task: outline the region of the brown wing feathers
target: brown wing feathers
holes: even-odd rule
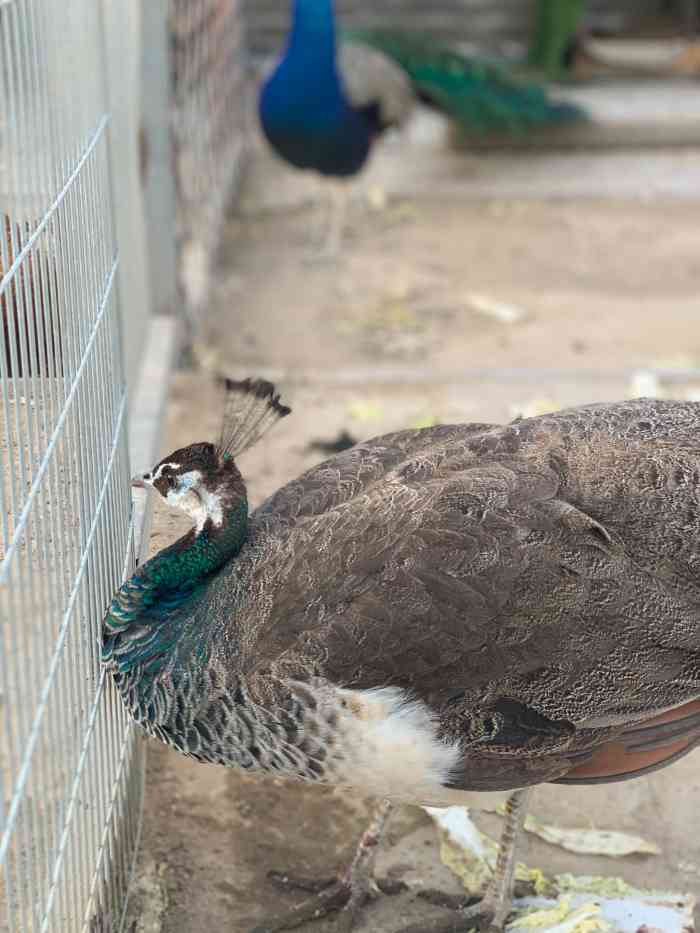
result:
[[[698,586],[700,467],[697,438],[700,410],[695,404],[642,401],[584,408],[504,426],[451,426],[393,435],[362,444],[319,466],[276,494],[253,517],[254,524],[279,542],[279,555],[267,570],[279,584],[268,618],[258,632],[256,651],[275,663],[350,687],[400,686],[427,701],[438,717],[444,736],[464,742],[464,788],[486,789],[561,779],[597,779],[610,773],[650,766],[695,744],[700,728],[696,705],[674,716],[661,711],[700,699],[700,590]]]
[[[696,748],[700,743],[700,700],[695,700],[624,730],[620,736],[602,744],[593,751],[581,757],[585,758],[557,782],[582,784],[601,783],[638,777],[671,763]]]

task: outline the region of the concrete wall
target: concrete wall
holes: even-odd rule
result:
[[[399,26],[420,31],[428,30],[437,36],[452,37],[464,41],[497,41],[505,39],[523,39],[528,35],[536,0],[441,0],[435,3],[422,0],[336,0],[338,11],[344,24],[360,26]],[[279,47],[288,26],[291,0],[245,0],[251,48],[255,51],[267,51]],[[663,0],[589,0],[589,10],[608,14],[616,12],[624,16],[631,24],[638,23],[650,15],[658,14],[670,5]],[[672,4],[681,7],[683,0],[672,0]]]
[[[170,0],[171,62],[173,82],[171,109],[177,195],[177,233],[181,282],[183,287],[186,318],[192,336],[200,322],[211,282],[211,260],[217,249],[227,205],[238,180],[245,150],[246,44],[242,0]]]

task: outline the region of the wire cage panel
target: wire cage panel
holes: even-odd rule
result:
[[[127,4],[72,0],[50,5],[37,0],[14,0],[0,4],[0,366],[0,772],[0,931],[110,931],[119,929],[139,827],[143,770],[142,745],[99,667],[99,626],[109,598],[133,563],[127,432],[127,374],[136,371],[138,361],[133,336],[126,362],[123,353],[123,315],[137,332],[144,314],[145,276],[133,247],[126,266],[115,244],[128,232],[141,229],[131,173],[113,171],[129,118],[110,91],[114,54],[110,32],[118,7],[127,19]]]

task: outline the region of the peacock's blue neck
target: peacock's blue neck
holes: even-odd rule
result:
[[[346,177],[356,174],[363,166],[368,156],[372,140],[371,127],[365,115],[353,107],[338,69],[336,27],[332,0],[295,0],[291,34],[283,57],[262,88],[259,105],[262,129],[273,149],[289,163],[301,169],[313,169],[327,176]]]
[[[286,60],[301,67],[304,63],[324,67],[335,72],[336,46],[336,27],[332,0],[295,0],[293,14],[292,28],[287,49]]]
[[[182,640],[183,613],[179,612],[224,565],[238,554],[246,538],[248,521],[247,499],[238,497],[225,512],[222,524],[218,528],[209,521],[197,535],[193,530],[140,567],[115,595],[103,623],[102,659],[122,675],[137,670],[153,674],[167,659],[172,648]]]
[[[278,120],[302,104],[309,112],[333,114],[345,107],[345,100],[336,62],[336,30],[332,0],[295,0],[292,27],[285,52],[275,72],[271,77],[264,92],[264,107]]]

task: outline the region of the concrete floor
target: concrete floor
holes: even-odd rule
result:
[[[700,350],[697,228],[700,157],[697,152],[627,153],[620,163],[607,154],[460,156],[443,150],[439,133],[418,125],[404,142],[390,141],[363,182],[377,205],[384,189],[392,196],[384,209],[371,210],[361,198],[351,208],[347,246],[336,265],[308,265],[304,261],[320,215],[308,203],[319,193],[315,180],[289,173],[263,151],[258,152],[242,206],[230,217],[200,357],[209,368],[236,374],[274,373],[295,413],[246,457],[242,467],[254,504],[323,456],[308,445],[347,429],[358,438],[435,420],[502,420],[559,406],[652,392],[698,398]],[[150,749],[144,848],[133,907],[136,930],[187,933],[208,929],[242,933],[294,901],[266,879],[270,868],[327,876],[342,866],[361,828],[366,803],[336,793],[257,780],[195,764],[153,744]],[[527,862],[549,872],[619,876],[636,885],[700,894],[700,751],[665,771],[628,783],[576,790],[542,786],[532,806],[539,819],[566,825],[628,830],[658,843],[662,855],[616,859],[574,855],[535,839],[528,842]],[[414,894],[423,885],[458,891],[457,881],[439,862],[435,831],[423,812],[406,809],[394,823],[380,857],[379,872],[395,871],[414,885],[410,892],[379,902],[366,913],[362,932],[393,933],[436,912]],[[167,449],[216,436],[220,400],[206,371],[178,374],[169,410]],[[159,506],[151,546],[161,548],[184,526]],[[696,181],[676,190],[667,173],[682,160]],[[648,372],[656,366],[668,370],[669,380],[649,383]],[[517,308],[503,319],[487,310],[494,303]],[[495,835],[498,818],[482,813],[479,824]],[[301,930],[332,931],[332,919]],[[597,198],[589,180],[608,178]],[[534,195],[526,181],[537,177]]]

